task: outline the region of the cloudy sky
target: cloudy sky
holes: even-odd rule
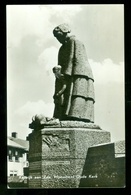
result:
[[[76,35],[78,39],[84,42],[86,48],[89,61],[94,75],[95,83],[95,94],[96,98],[95,109],[95,123],[101,126],[102,129],[111,132],[111,139],[114,141],[125,139],[124,103],[124,9],[123,5],[107,4],[109,5],[64,5],[7,5],[6,14],[7,12],[7,97],[7,126],[8,135],[15,131],[18,132],[18,136],[23,139],[32,131],[28,127],[33,115],[38,114],[43,114],[46,116],[52,116],[54,107],[53,101],[54,85],[55,79],[51,69],[57,64],[57,56],[60,44],[53,36],[52,31],[56,26],[62,23],[68,23],[72,30],[71,34]]]

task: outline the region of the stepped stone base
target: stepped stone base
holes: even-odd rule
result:
[[[106,131],[99,129],[86,128],[60,127],[50,127],[46,126],[46,127],[40,130],[34,130],[29,136],[29,141],[30,145],[29,152],[29,187],[33,188],[75,188],[79,187],[80,180],[85,178],[87,176],[82,175],[83,169],[85,163],[87,152],[89,147],[99,144],[106,143],[110,143],[110,133]]]

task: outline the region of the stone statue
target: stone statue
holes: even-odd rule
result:
[[[94,105],[95,101],[94,94],[94,80],[92,72],[87,57],[85,48],[82,42],[81,42],[73,35],[71,36],[67,35],[71,32],[68,24],[62,24],[53,29],[53,34],[62,45],[59,50],[58,57],[58,65],[53,68],[53,72],[56,78],[55,83],[54,102],[55,106],[54,111],[53,118],[46,117],[42,114],[33,116],[31,125],[29,123],[29,128],[36,130],[42,129],[47,126],[63,128],[66,127],[77,127],[97,129],[101,129],[100,127],[94,124]]]
[[[56,38],[62,45],[59,50],[58,59],[58,65],[57,72],[55,68],[54,67],[53,72],[55,73],[56,79],[55,85],[54,104],[55,102],[54,116],[52,117],[62,120],[74,120],[88,122],[94,122],[94,101],[95,103],[94,94],[94,86],[93,84],[94,80],[90,66],[87,58],[86,51],[84,46],[74,35],[69,37],[68,33],[72,32],[71,31],[68,25],[69,24],[62,24],[58,26],[53,30],[53,33]]]

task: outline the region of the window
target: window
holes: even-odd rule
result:
[[[18,151],[15,151],[15,160],[17,163],[19,159],[19,155]]]
[[[10,176],[17,176],[18,172],[17,170],[10,170]]]
[[[22,153],[23,152],[19,151],[19,157],[22,157]]]
[[[26,167],[29,167],[29,162],[26,162]]]
[[[12,157],[13,155],[11,150],[8,150],[9,160],[10,161],[12,161]]]
[[[18,156],[15,156],[15,161],[17,161],[18,163],[19,158],[18,160]]]
[[[12,153],[10,149],[8,152],[10,156],[11,152]]]
[[[10,176],[13,176],[13,170],[10,170]]]
[[[9,161],[12,161],[12,156],[10,154],[9,159]]]

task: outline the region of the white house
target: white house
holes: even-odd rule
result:
[[[24,168],[28,167],[29,166],[28,159],[29,142],[28,140],[23,140],[18,138],[16,132],[13,132],[11,137],[9,136],[8,135],[7,144],[7,176],[23,176],[24,174]]]

